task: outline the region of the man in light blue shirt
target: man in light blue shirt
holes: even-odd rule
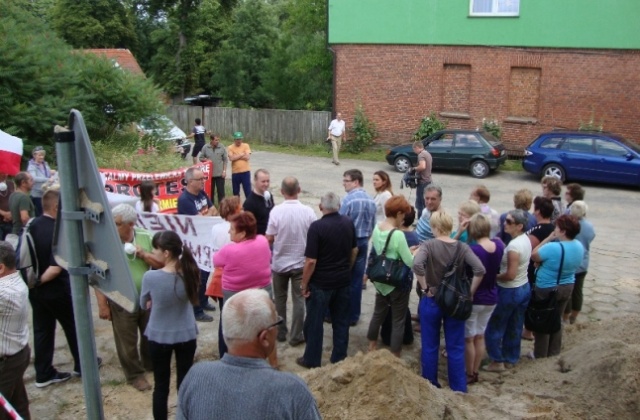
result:
[[[436,185],[430,184],[425,189],[424,201],[426,206],[420,217],[416,227],[416,233],[418,236],[420,243],[424,242],[426,240],[434,238],[430,224],[430,218],[432,213],[441,209],[442,197],[442,189]]]
[[[362,280],[364,275],[366,264],[368,241],[372,234],[375,224],[375,218],[376,208],[375,203],[362,187],[363,183],[363,175],[361,171],[356,169],[352,169],[344,172],[343,177],[343,184],[347,195],[342,201],[339,213],[350,217],[355,226],[358,252],[356,259],[351,272],[350,321],[351,326],[356,325],[359,319],[361,311],[362,289]]]

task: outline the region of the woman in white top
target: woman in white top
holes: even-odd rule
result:
[[[154,213],[158,213],[160,209],[158,204],[154,197],[155,184],[151,180],[146,180],[141,183],[139,187],[140,196],[140,200],[136,203],[135,208],[138,213],[147,212]]]
[[[392,186],[389,175],[384,171],[375,171],[373,178],[373,185],[376,193],[373,199],[376,205],[376,224],[386,219],[384,208],[386,201],[393,196]]]
[[[498,290],[498,302],[492,314],[485,332],[485,340],[487,352],[492,361],[489,365],[485,366],[483,370],[496,372],[505,371],[504,363],[516,364],[520,358],[521,344],[521,337],[524,320],[524,314],[529,302],[531,291],[527,276],[527,270],[532,250],[530,241],[524,233],[527,225],[527,214],[521,210],[512,210],[507,213],[504,224],[504,232],[510,234],[512,238],[505,250],[497,280]]]

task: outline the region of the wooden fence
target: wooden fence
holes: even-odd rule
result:
[[[248,140],[254,139],[267,143],[294,144],[304,145],[320,143],[327,138],[327,129],[331,120],[331,113],[326,111],[298,111],[284,110],[222,108],[218,107],[204,108],[194,106],[172,105],[167,108],[167,116],[188,134],[193,126],[195,118],[201,118],[204,126],[209,130],[219,135],[223,138],[230,138],[235,131],[241,131]]]

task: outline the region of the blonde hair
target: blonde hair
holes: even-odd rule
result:
[[[481,211],[479,204],[476,201],[472,200],[467,200],[469,201],[462,202],[459,207],[459,211],[463,212],[469,217],[470,217]]]
[[[579,219],[585,218],[588,210],[588,206],[584,201],[580,200],[575,200],[577,201],[572,202],[570,208],[570,214],[574,216]]]
[[[430,221],[431,227],[437,229],[440,235],[446,236],[450,236],[452,232],[453,226],[453,218],[448,214],[444,210],[434,212],[431,216]]]
[[[491,228],[491,224],[489,218],[485,215],[481,213],[475,213],[470,219],[468,230],[469,237],[472,239],[477,240],[485,237],[489,237]]]

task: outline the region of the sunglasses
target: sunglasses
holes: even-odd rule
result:
[[[512,219],[510,219],[506,218],[505,221],[505,223],[511,225],[515,224],[515,221]]]

